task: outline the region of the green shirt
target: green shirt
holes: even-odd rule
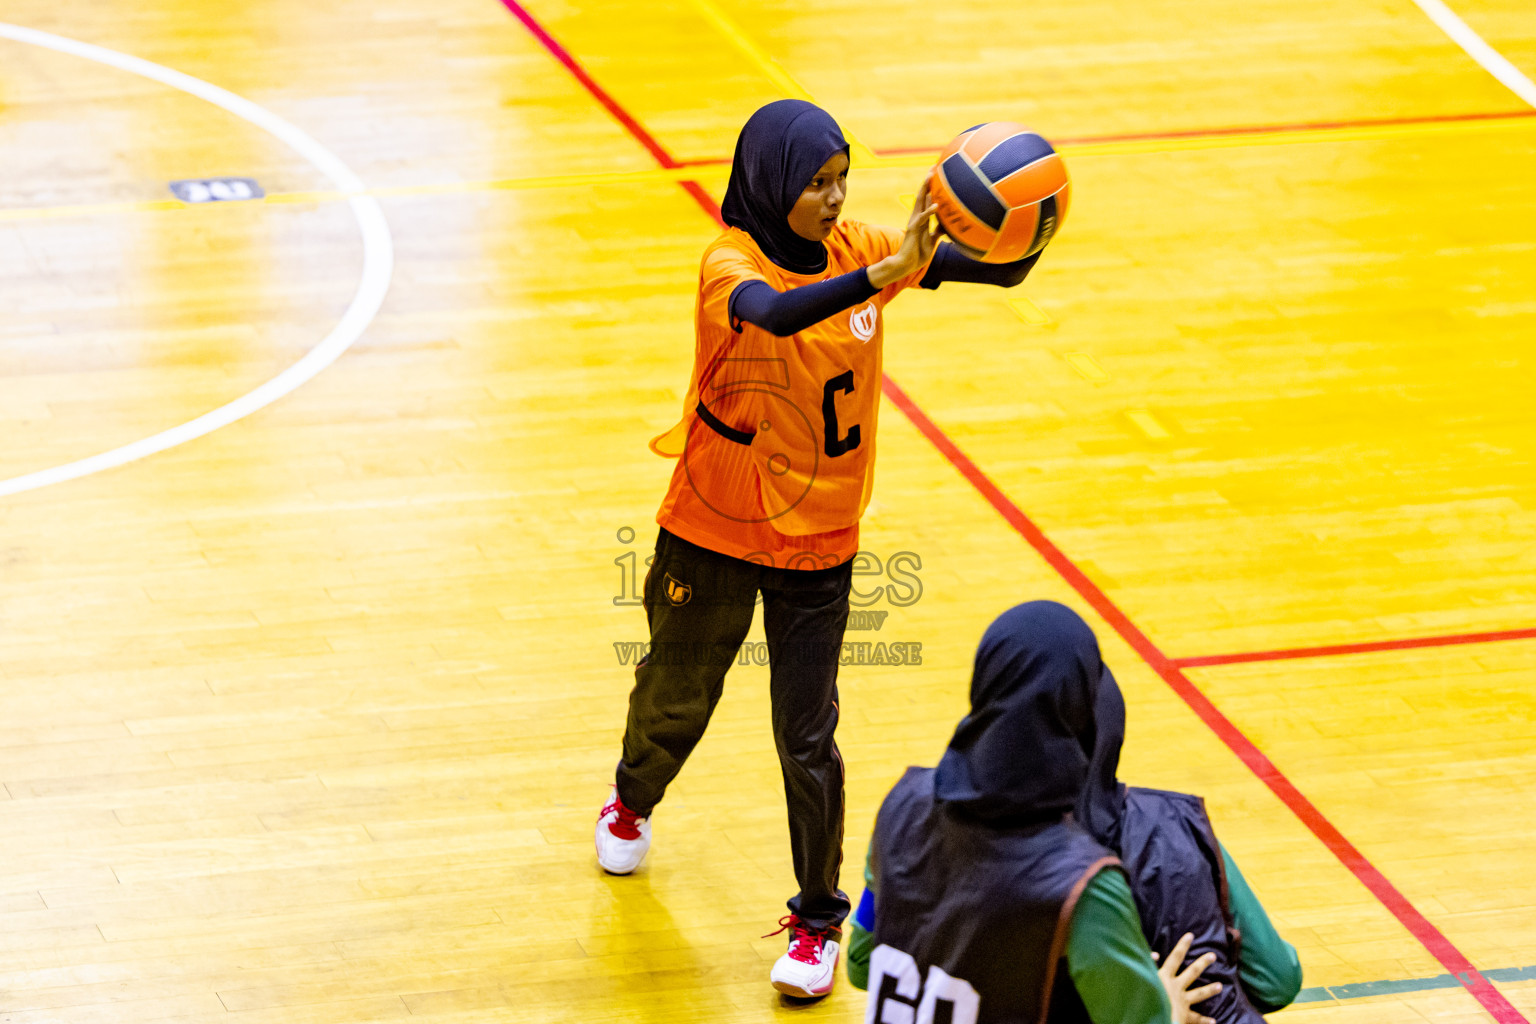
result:
[[[1229,892],[1229,905],[1241,938],[1239,965],[1239,980],[1250,1001],[1262,1013],[1269,1013],[1289,1005],[1296,997],[1302,986],[1302,970],[1295,948],[1280,937],[1259,901],[1228,852],[1221,848]]]

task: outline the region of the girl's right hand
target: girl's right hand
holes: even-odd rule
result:
[[[931,173],[923,181],[915,199],[913,209],[898,251],[868,268],[870,283],[878,289],[916,272],[930,260],[942,230],[934,217],[937,207],[929,199],[929,188]]]

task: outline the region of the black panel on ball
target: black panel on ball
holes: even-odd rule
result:
[[[945,160],[942,167],[946,182],[961,205],[977,219],[995,231],[1000,229],[1008,210],[962,155],[957,153]]]

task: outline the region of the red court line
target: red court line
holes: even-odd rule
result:
[[[1229,748],[1244,762],[1450,973],[1454,974],[1499,1024],[1530,1024],[1435,926],[1284,776],[1252,741],[1248,739],[1128,617],[951,441],[889,376],[884,381],[886,395],[1029,544],[1119,633]]]
[[[1509,112],[1486,112],[1446,115],[1435,115],[1328,122],[1313,122],[1273,125],[1239,126],[1145,133],[1095,136],[1052,138],[1053,145],[1064,146],[1146,141],[1150,142],[1208,138],[1236,138],[1280,133],[1456,123],[1536,117],[1536,109],[1523,109]],[[943,146],[928,147],[908,147],[873,150],[879,156],[911,155],[938,152]]]
[[[1171,659],[1171,663],[1178,668],[1187,668],[1246,663],[1326,657],[1348,654],[1488,643],[1525,639],[1536,639],[1536,627],[1512,630],[1477,633],[1446,635],[1302,648],[1222,654]]]
[[[503,0],[505,6],[524,26],[587,90],[631,135],[645,147],[663,168],[672,169],[681,166],[646,129],[601,87],[580,64],[530,13],[514,0]]]
[[[723,228],[725,227],[719,205],[708,192],[698,182],[690,180],[680,182],[681,187],[690,194],[701,207]]]
[[[989,479],[888,375],[882,378],[883,392],[983,496],[1143,658],[1225,743],[1307,826],[1484,1007],[1499,1024],[1531,1024],[1473,966],[1469,960],[1366,859],[1231,721],[1227,719],[1080,569]],[[514,0],[501,0],[567,69],[579,69],[579,64]],[[577,77],[610,110],[618,105],[582,71]],[[718,208],[705,193],[700,205],[718,222]],[[645,132],[627,113],[618,120],[633,131]],[[647,132],[635,137],[649,148],[661,148]],[[703,191],[695,182],[683,185],[696,200]]]
[[[1237,126],[1145,133],[1057,138],[1051,139],[1055,146],[1071,146],[1129,142],[1149,142],[1209,138],[1237,138],[1294,132],[1340,130],[1379,127],[1406,126],[1516,119],[1536,118],[1536,110],[1525,109],[1505,112],[1485,112],[1445,115],[1434,115],[1327,122],[1313,122],[1275,125]],[[937,155],[943,148],[942,144],[933,146],[884,148],[871,150],[878,156],[895,156],[932,154]],[[732,159],[717,157],[679,159],[677,166],[713,166],[730,165]]]

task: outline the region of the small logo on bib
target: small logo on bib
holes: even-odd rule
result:
[[[867,342],[873,338],[878,322],[879,313],[876,307],[872,302],[867,304],[851,313],[849,323],[852,332],[861,342]]]

